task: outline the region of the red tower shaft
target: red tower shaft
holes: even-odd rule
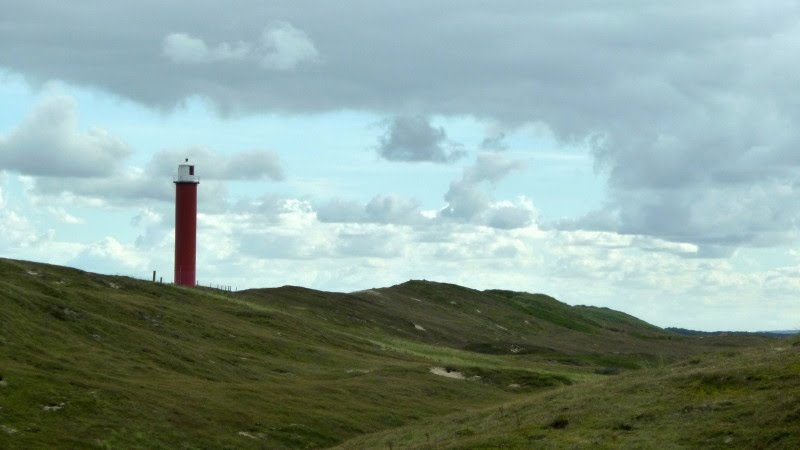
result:
[[[196,286],[196,239],[197,217],[197,182],[192,181],[186,182],[176,181],[175,250],[174,281],[175,285]]]

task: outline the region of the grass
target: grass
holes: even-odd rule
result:
[[[591,381],[535,394],[497,406],[439,417],[423,425],[407,426],[386,432],[353,439],[336,448],[385,448],[390,441],[395,448],[421,449],[533,448],[777,448],[800,449],[800,357],[797,347],[750,348],[735,356],[712,354],[671,366],[641,370],[616,377]]]
[[[794,379],[764,363],[751,380],[717,378],[710,365],[715,360],[730,364],[749,361],[754,350],[775,341],[761,337],[738,336],[697,339],[675,335],[618,312],[600,308],[568,306],[546,296],[504,291],[478,291],[447,284],[419,281],[351,294],[325,293],[297,287],[251,290],[236,293],[162,285],[128,278],[97,275],[63,267],[0,259],[0,448],[321,448],[339,445],[355,448],[395,448],[525,446],[533,436],[572,436],[576,423],[593,423],[592,414],[604,413],[594,401],[631,401],[619,425],[624,433],[631,414],[651,399],[611,391],[657,379],[665,389],[683,389],[698,398],[765,387],[792,385]],[[432,366],[463,372],[466,380],[456,380],[431,374]],[[574,415],[582,401],[587,401],[587,416]],[[686,372],[682,385],[674,383],[672,375]],[[724,356],[705,356],[722,350]]]

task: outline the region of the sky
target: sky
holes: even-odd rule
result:
[[[166,281],[172,281],[174,245],[174,177],[179,163],[189,157],[199,177],[198,283],[246,288],[292,285],[347,292],[426,278],[481,289],[496,288],[546,293],[568,303],[611,307],[658,325],[705,330],[771,330],[800,328],[800,231],[800,89],[800,5],[793,1],[677,0],[671,2],[503,0],[310,1],[112,1],[0,0],[0,256],[72,266],[95,272],[149,278],[154,270]]]

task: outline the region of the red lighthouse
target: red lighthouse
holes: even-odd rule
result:
[[[195,175],[194,165],[189,164],[187,160],[178,166],[178,175],[174,182],[176,186],[175,243],[174,279],[175,285],[196,286],[196,237],[197,215],[197,186],[200,180]]]

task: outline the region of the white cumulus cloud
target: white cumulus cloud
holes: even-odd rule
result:
[[[95,128],[84,131],[78,128],[77,114],[74,101],[68,97],[51,97],[42,102],[23,122],[19,127],[6,137],[0,136],[0,170],[14,171],[24,175],[74,177],[98,177],[110,174],[119,163],[130,155],[132,151],[126,144],[103,129]]]

